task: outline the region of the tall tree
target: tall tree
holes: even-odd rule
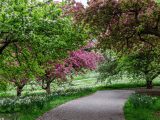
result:
[[[106,80],[107,77],[109,81],[110,82],[115,79],[122,77],[123,73],[124,74],[137,80],[142,79],[146,80],[146,86],[149,90],[150,89],[153,87],[153,83],[152,82],[155,78],[159,76],[160,72],[159,54],[158,54],[154,51],[148,53],[148,51],[142,52],[140,52],[132,54],[124,55],[120,57],[117,57],[113,59],[107,60],[100,65],[98,71],[100,73],[99,76],[99,80],[103,81]]]
[[[141,52],[125,56],[124,56],[119,60],[118,69],[127,73],[130,75],[136,76],[136,77],[145,79],[146,81],[146,86],[149,90],[150,89],[153,87],[152,81],[157,77],[160,75],[160,64],[159,60],[160,58],[159,54],[158,54],[154,51],[153,53],[153,51],[149,53],[147,52],[149,51],[144,51],[146,52]]]
[[[63,3],[59,3],[59,4],[52,2],[49,3],[37,2],[37,0],[7,0],[1,0],[0,3],[0,60],[0,76],[3,76],[6,80],[15,84],[17,88],[17,96],[20,96],[23,88],[27,83],[30,80],[36,79],[37,76],[42,76],[45,74],[46,66],[46,62],[51,61],[56,61],[60,59],[64,59],[68,55],[68,51],[72,50],[77,49],[82,46],[85,42],[87,35],[83,27],[74,25],[70,16],[63,16]]]
[[[148,66],[140,66],[147,70],[148,72],[148,68],[154,71],[156,66],[157,73],[156,71],[156,76],[160,75],[159,74],[159,65],[160,59],[156,56],[160,56],[160,52],[158,51],[160,47],[160,4],[154,0],[90,0],[88,5],[85,9],[81,4],[77,4],[71,8],[75,16],[75,20],[78,22],[81,22],[88,27],[89,25],[92,30],[91,34],[98,40],[98,47],[103,50],[110,49],[117,53],[120,57],[126,55],[132,59],[132,61],[136,61],[138,65],[142,63],[139,62],[149,61]],[[148,56],[148,57],[143,57],[142,61],[136,58],[138,57],[130,57],[131,55],[140,56],[138,55],[144,56]],[[148,79],[152,79],[147,77],[146,76],[146,81],[153,81]],[[150,72],[149,74],[153,73],[151,76],[155,76],[154,72]],[[154,62],[154,67],[148,67],[153,65]],[[154,58],[150,58],[151,55]]]
[[[160,17],[160,5],[153,0],[103,0],[105,1],[99,0],[91,0],[88,7],[84,8],[80,5],[76,3],[77,7],[74,7],[72,11],[75,9],[75,11],[79,8],[77,13],[76,11],[75,14],[75,19],[78,21],[83,21],[84,24],[90,25],[90,26],[93,30],[91,34],[96,34],[96,38],[97,38],[99,43],[99,47],[104,48],[102,49],[110,48],[127,53],[131,50],[136,50],[141,48],[152,47],[158,44],[159,46],[160,28],[160,21],[159,23]],[[136,48],[134,47],[137,46]]]

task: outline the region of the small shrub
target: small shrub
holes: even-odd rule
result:
[[[6,91],[7,89],[7,85],[8,85],[6,81],[5,83],[2,79],[0,82],[0,91]]]
[[[129,97],[129,101],[133,106],[133,107],[137,108],[140,107],[145,108],[149,108],[153,106],[157,99],[157,97],[152,97],[147,95],[133,94]]]

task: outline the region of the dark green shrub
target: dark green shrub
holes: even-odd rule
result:
[[[5,81],[1,80],[0,83],[0,91],[6,91],[7,89],[7,85],[8,85]]]

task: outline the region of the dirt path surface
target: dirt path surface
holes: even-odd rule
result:
[[[37,119],[38,120],[124,120],[123,107],[125,102],[130,94],[134,92],[130,90],[106,90],[104,91],[99,91],[89,96],[80,98],[69,102],[58,107],[44,114],[44,115]]]

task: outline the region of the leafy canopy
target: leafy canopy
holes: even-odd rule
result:
[[[48,3],[38,2],[35,0],[1,0],[0,3],[0,60],[0,79],[6,79],[16,84],[16,86],[24,86],[30,79],[34,79],[38,76],[42,76],[45,74],[45,70],[48,67],[47,62],[50,61],[56,61],[60,59],[67,57],[69,51],[74,50],[82,46],[85,42],[87,35],[85,31],[82,26],[77,26],[72,23],[72,18],[69,16],[63,16],[63,3],[57,4],[53,2]]]

